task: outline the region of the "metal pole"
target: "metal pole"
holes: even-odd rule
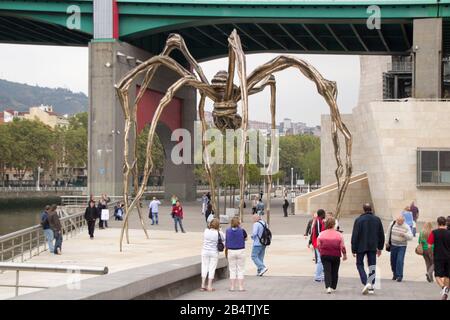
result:
[[[18,296],[19,294],[19,270],[16,270],[16,283],[15,292],[15,296]]]
[[[291,168],[291,194],[293,191],[293,168]]]

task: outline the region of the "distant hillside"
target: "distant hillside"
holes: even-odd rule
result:
[[[87,111],[88,107],[88,97],[83,93],[74,93],[67,89],[59,88],[55,89],[36,86],[31,86],[26,84],[22,84],[0,79],[0,112],[8,108],[20,111],[28,111],[29,107],[42,104],[47,105],[52,105],[54,111],[60,114],[72,114],[80,112]]]

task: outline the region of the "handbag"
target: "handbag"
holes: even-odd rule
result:
[[[393,221],[390,228],[389,235],[389,239],[385,249],[388,252],[392,251],[391,250],[391,239],[393,226],[394,226],[396,221]]]
[[[421,242],[422,233],[420,233],[419,237],[419,243],[415,249],[415,253],[422,256],[424,253],[423,246],[420,242]]]
[[[223,252],[225,248],[223,241],[220,235],[220,233],[218,230],[218,239],[217,248],[219,252]]]
[[[422,244],[420,244],[416,247],[415,252],[417,255],[421,255],[422,256],[424,252]]]

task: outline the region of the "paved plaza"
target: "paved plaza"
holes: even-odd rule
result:
[[[251,260],[251,241],[247,241],[246,279],[248,292],[228,292],[226,280],[219,281],[215,284],[218,291],[213,293],[193,292],[180,297],[180,299],[327,299],[360,299],[365,298],[360,294],[361,286],[355,264],[355,258],[350,255],[347,261],[341,263],[338,292],[331,296],[324,294],[324,283],[315,283],[312,279],[315,267],[312,260],[313,254],[307,247],[308,240],[303,237],[308,217],[296,215],[283,218],[280,201],[275,198],[271,226],[274,235],[272,245],[267,249],[266,262],[269,270],[263,278],[255,277],[256,269]],[[185,205],[185,218],[183,222],[187,233],[175,233],[169,213],[169,207],[162,205],[160,209],[160,225],[151,227],[145,210],[150,239],[146,239],[142,230],[138,229],[139,225],[136,213],[131,219],[130,244],[124,243],[123,252],[119,252],[119,239],[121,222],[110,221],[110,228],[103,230],[95,229],[95,240],[90,240],[86,230],[73,238],[63,242],[63,254],[59,256],[46,252],[27,261],[29,263],[44,263],[89,266],[107,266],[112,273],[146,265],[197,255],[199,259],[202,245],[202,234],[205,224],[204,217],[200,214],[199,203],[190,203]],[[409,244],[406,256],[404,282],[398,283],[390,280],[391,276],[388,253],[384,251],[378,262],[378,273],[381,277],[381,289],[367,299],[439,299],[439,289],[435,283],[431,284],[425,281],[425,265],[422,258],[414,253],[417,239]],[[73,279],[73,275],[47,273],[21,272],[20,283],[25,285],[48,286],[52,287],[66,284]],[[347,248],[350,252],[350,236],[354,217],[341,218],[340,224],[343,230]],[[12,284],[15,280],[15,272],[4,272],[0,277],[0,284]],[[12,297],[14,288],[0,288],[0,300]],[[251,215],[248,208],[242,225],[250,234],[251,230]],[[36,291],[36,289],[22,288],[20,294]],[[81,275],[79,279],[85,279],[93,276]]]

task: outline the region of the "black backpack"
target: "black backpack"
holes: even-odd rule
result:
[[[271,243],[272,238],[272,234],[271,232],[265,223],[258,222],[262,224],[263,226],[263,231],[261,237],[258,237],[260,241],[260,243],[264,246],[269,246]]]

